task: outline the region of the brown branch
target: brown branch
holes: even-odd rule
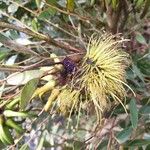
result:
[[[65,30],[59,26],[58,26],[55,24],[46,19],[42,20],[44,19],[41,19],[38,17],[39,15],[37,12],[33,11],[32,10],[27,8],[28,7],[25,7],[21,4],[15,2],[11,0],[9,0],[11,3],[17,5],[17,6],[22,8],[26,10],[26,11],[31,13],[31,14],[35,16],[33,17],[35,17],[39,20],[40,20],[49,24],[55,28],[56,28],[65,33],[75,38],[77,38],[77,37],[73,35],[69,32]],[[11,17],[12,18],[18,21],[17,19],[12,16]],[[10,17],[9,15],[7,13],[7,17],[8,15]],[[6,13],[4,14],[6,15]]]
[[[89,18],[87,17],[81,16],[78,14],[71,12],[66,11],[61,8],[55,7],[57,6],[52,5],[46,1],[46,2],[43,1],[46,5],[56,10],[61,13],[72,16],[76,17],[80,20],[85,21],[88,23],[90,23],[89,20],[93,20],[93,18]]]
[[[60,58],[60,62],[56,63],[54,62],[49,58],[42,58],[44,59],[40,61],[31,65],[27,66],[14,66],[0,65],[0,71],[7,72],[21,72],[34,69],[36,68],[36,69],[40,67],[47,66],[52,66],[57,64],[61,64],[61,62],[66,56],[61,56]],[[77,63],[82,58],[84,53],[77,53],[79,54],[75,54],[67,55],[68,58],[72,59],[73,61]]]
[[[51,60],[45,60],[47,59],[41,61],[28,66],[20,66],[18,67],[14,66],[0,65],[0,71],[7,72],[21,72],[34,69],[36,68],[36,69],[40,67],[47,66],[52,66],[56,64],[56,63]],[[58,63],[59,64],[62,62]]]
[[[140,16],[140,19],[143,19],[148,12],[150,7],[150,0],[146,0],[145,3],[144,9],[143,10]]]
[[[127,0],[123,0],[122,3],[122,7],[123,15],[124,15],[122,20],[121,21],[120,25],[119,29],[120,27],[119,31],[122,32],[123,32],[123,30],[125,26],[128,19],[129,13],[129,9],[128,11],[129,5]]]
[[[114,10],[111,5],[112,4],[109,4],[107,0],[105,0],[106,10],[106,14],[108,18],[107,20],[108,24],[108,26],[110,30],[113,34],[117,33],[118,29],[119,20],[121,15],[122,10],[122,6],[121,1],[118,1],[118,5],[116,9]]]
[[[38,33],[34,31],[33,33],[33,31],[26,28],[23,28],[15,25],[0,21],[0,27],[5,28],[13,29],[18,31],[21,32],[22,32],[33,37],[40,38],[38,39],[44,40],[48,38],[44,35],[39,33]]]
[[[22,70],[22,68],[20,67],[16,67],[3,65],[0,65],[0,71],[3,72],[17,72]]]
[[[51,44],[53,45],[69,51],[77,52],[81,52],[83,50],[76,49],[78,48],[72,47],[72,46],[68,44],[68,45],[63,43],[59,41],[57,41],[53,39],[49,36],[47,36],[43,34],[30,30],[29,29],[20,27],[15,25],[0,21],[0,27],[5,28],[13,29],[18,31],[21,32],[25,33],[26,34],[35,38],[39,38],[38,39],[46,41],[46,42]]]
[[[0,42],[6,47],[7,47],[12,50],[14,50],[21,53],[29,54],[34,55],[40,57],[41,57],[41,56],[32,50],[28,47],[26,47],[20,44],[16,43],[12,40],[6,39],[8,40],[2,40],[4,39],[0,38]]]

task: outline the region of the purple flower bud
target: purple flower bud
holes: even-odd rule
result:
[[[75,67],[76,67],[74,62],[70,59],[69,58],[65,58],[62,63],[67,74],[68,73],[70,74],[74,71]]]

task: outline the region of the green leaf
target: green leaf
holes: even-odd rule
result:
[[[13,73],[7,77],[7,84],[12,85],[24,85],[25,84],[32,79],[37,78],[38,78],[45,72],[41,70],[26,70],[28,71],[21,72],[17,72]]]
[[[117,9],[118,5],[118,0],[112,0],[112,7],[115,11]]]
[[[150,114],[150,106],[144,106],[140,108],[139,113],[139,114],[148,115]]]
[[[23,90],[22,88],[20,103],[20,108],[21,110],[25,110],[25,109],[28,104],[28,103],[30,100],[37,87],[39,80],[40,79],[36,78],[31,80],[24,86]]]
[[[137,9],[141,8],[142,4],[144,4],[144,0],[136,0],[136,6],[135,4],[136,8],[139,8]]]
[[[10,38],[13,40],[20,38],[20,36],[17,31],[13,30],[8,31],[10,32]]]
[[[32,28],[34,31],[38,31],[38,22],[36,18],[34,18],[31,23],[32,27]]]
[[[1,48],[0,50],[0,61],[6,58],[7,57],[9,53],[6,51],[1,51]]]
[[[47,19],[48,19],[56,14],[56,10],[52,8],[49,8],[45,10],[40,13],[39,18],[40,19],[44,20]]]
[[[11,39],[6,36],[5,35],[4,33],[0,33],[0,42],[3,41],[1,42],[6,41]]]
[[[145,56],[141,59],[137,61],[137,65],[141,72],[145,75],[150,76],[150,59],[149,55],[150,57],[150,52],[146,54],[145,55]]]
[[[47,3],[51,5],[57,5],[58,0],[45,0],[46,2]]]
[[[137,41],[141,44],[147,44],[145,39],[141,33],[137,33],[136,37],[135,37]]]
[[[128,141],[130,136],[131,136],[132,131],[132,127],[129,127],[125,129],[118,133],[116,137],[118,142],[120,143],[118,144],[121,144],[127,141],[127,139]]]
[[[40,8],[42,0],[35,0],[37,7]]]
[[[69,12],[73,12],[74,8],[74,0],[67,0],[67,4],[66,7]]]
[[[145,150],[150,150],[150,144],[148,145],[147,146]]]
[[[44,136],[42,135],[40,139],[39,143],[36,149],[37,150],[42,150],[44,142]]]
[[[7,6],[6,2],[4,2],[1,0],[0,3],[0,10],[4,10],[7,9],[8,6]]]
[[[107,149],[108,141],[109,140],[105,140],[103,141],[98,145],[97,149],[100,150],[106,150]]]
[[[30,150],[30,149],[28,145],[29,144],[23,144],[19,150]]]
[[[140,80],[144,83],[144,78],[139,68],[134,64],[132,64],[133,72],[136,73],[134,74],[138,76]]]
[[[78,150],[82,147],[84,143],[80,141],[74,141],[73,144],[73,148],[74,150]]]
[[[135,140],[127,141],[124,145],[127,147],[138,146],[139,147],[145,145],[150,144],[150,138],[149,140],[145,139],[137,139]]]
[[[93,6],[94,5],[96,0],[91,0],[90,2],[90,6]]]
[[[145,0],[144,9],[143,7],[143,12],[141,14],[140,19],[143,19],[148,12],[149,10],[150,4],[150,0]]]
[[[18,10],[18,6],[17,5],[12,3],[12,4],[9,5],[8,10],[9,13],[14,13]]]
[[[132,125],[133,128],[137,128],[138,122],[138,112],[135,99],[131,99],[130,103],[129,103],[130,117]]]

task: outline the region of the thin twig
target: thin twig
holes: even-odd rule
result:
[[[10,66],[4,65],[0,65],[0,71],[5,72],[17,72],[22,70],[23,68],[22,67]]]
[[[81,16],[78,14],[66,11],[59,8],[53,5],[49,4],[48,3],[43,1],[46,5],[64,14],[76,17],[80,20],[85,21],[88,23],[90,22],[88,21],[92,19],[93,18],[89,18],[82,16]]]
[[[20,32],[26,33],[26,34],[31,36],[35,38],[39,38],[38,39],[46,41],[48,43],[53,44],[53,45],[61,48],[67,50],[75,52],[81,52],[82,50],[75,48],[68,44],[58,41],[57,41],[53,39],[49,36],[43,35],[45,34],[38,33],[28,29],[20,27],[15,25],[0,21],[0,27],[5,28],[14,29]]]
[[[18,3],[11,0],[9,0],[10,2],[24,9],[29,12],[37,18],[37,19],[45,22],[56,28],[65,33],[75,38],[79,38],[77,37],[66,30],[65,30],[57,25],[53,23],[46,19],[44,19],[44,20],[39,18],[37,13],[31,10],[26,7],[25,7],[22,5]]]
[[[22,138],[26,135],[24,134],[28,132],[26,129],[26,132],[20,137],[19,138],[15,144],[10,146],[7,150],[10,150],[18,144],[21,139],[24,139]],[[40,112],[39,112],[38,116],[34,119],[33,120],[30,124],[32,125],[38,118],[39,117],[40,117],[43,112],[43,110]],[[48,115],[45,120],[42,122],[46,122],[44,121],[46,120],[50,117]]]
[[[8,39],[4,36],[1,34],[0,35],[0,41],[4,46],[10,48],[8,49],[14,50],[20,53],[22,53],[34,55],[40,57],[41,57],[41,56],[28,47],[22,45],[13,41],[14,40]],[[0,25],[1,27],[1,23],[0,21]]]
[[[47,40],[48,37],[44,35],[29,29],[20,27],[21,26],[18,26],[4,22],[0,21],[0,27],[5,28],[7,28],[16,30],[20,32],[22,32],[33,37],[43,40]]]
[[[140,16],[140,20],[141,18],[142,20],[149,11],[150,7],[150,0],[146,0],[144,6],[144,8]]]
[[[118,5],[115,11],[114,9],[113,9],[111,5],[108,4],[110,3],[106,0],[105,0],[106,8],[106,14],[108,18],[107,20],[110,31],[114,34],[118,32],[118,28],[119,20],[121,16],[122,9],[122,5],[121,1],[118,1]]]
[[[119,31],[122,32],[124,28],[124,26],[125,26],[128,19],[129,13],[129,9],[128,11],[129,5],[127,0],[123,0],[122,3],[123,6],[122,9],[124,15],[122,20],[120,24],[120,25],[119,29],[120,27]]]

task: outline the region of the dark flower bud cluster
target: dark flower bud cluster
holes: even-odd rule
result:
[[[71,59],[66,57],[63,61],[62,63],[64,67],[65,72],[66,74],[70,74],[74,71],[76,66],[75,65],[75,64]]]

